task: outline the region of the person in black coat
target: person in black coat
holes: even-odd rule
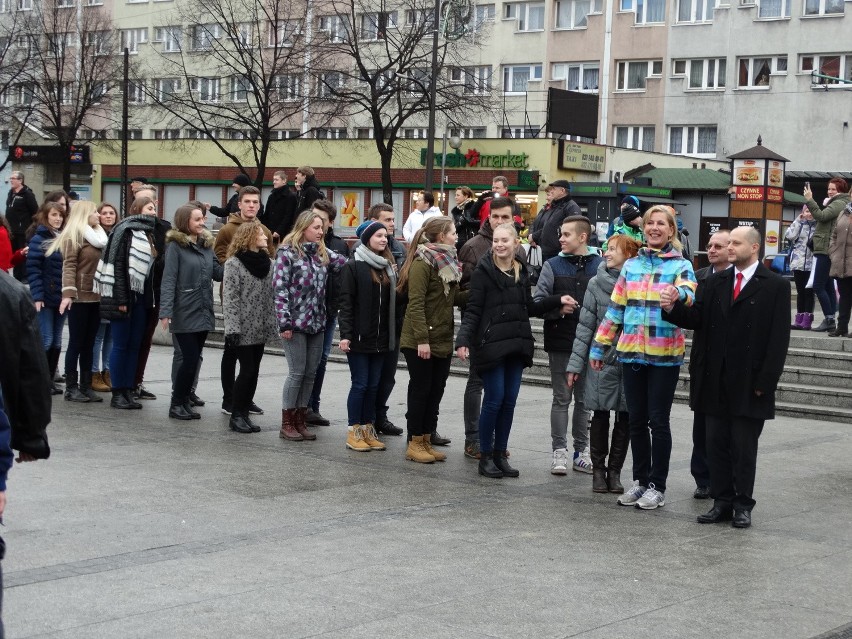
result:
[[[204,203],[206,209],[221,222],[225,223],[230,214],[239,212],[239,195],[240,189],[251,184],[250,178],[244,174],[237,174],[232,181],[233,194],[224,207],[215,206],[208,203]]]
[[[470,356],[471,347],[475,347],[471,363],[483,381],[484,396],[479,425],[480,449],[479,472],[483,476],[495,478],[519,476],[519,472],[510,466],[505,456],[523,369],[532,366],[534,345],[529,316],[557,307],[562,300],[551,298],[541,303],[533,302],[530,290],[529,275],[525,264],[514,257],[519,240],[513,224],[503,224],[494,229],[492,248],[480,261],[471,279],[470,296],[456,341],[456,353],[462,361]]]
[[[733,527],[744,528],[751,526],[751,512],[756,502],[752,495],[755,477],[758,442],[765,420],[774,418],[776,388],[784,367],[790,336],[790,287],[788,282],[758,262],[762,239],[757,230],[750,227],[740,227],[731,231],[727,258],[735,267],[710,276],[694,305],[688,308],[677,300],[677,295],[669,286],[660,297],[665,319],[681,327],[696,329],[690,359],[695,361],[690,386],[690,404],[693,409],[706,415],[708,457],[714,506],[709,512],[698,517],[699,524],[732,520]]]
[[[531,240],[531,245],[540,247],[542,254],[542,263],[555,256],[560,252],[560,244],[559,239],[560,229],[564,220],[568,217],[582,215],[581,209],[569,195],[570,183],[565,180],[556,180],[547,186],[552,195],[551,205],[540,213],[533,222],[530,234]]]
[[[11,236],[12,250],[16,251],[24,248],[27,244],[26,231],[30,226],[33,218],[39,207],[35,196],[32,190],[24,184],[24,174],[19,171],[13,171],[9,176],[11,187],[6,200],[5,216],[11,229]],[[26,267],[24,263],[20,263],[14,266],[14,277],[20,281],[25,281]]]
[[[306,210],[310,210],[316,201],[325,198],[320,190],[313,167],[307,166],[300,166],[296,172],[295,181],[297,192],[297,202],[296,211],[297,215]]]
[[[267,200],[265,210],[257,217],[272,233],[273,242],[277,245],[292,229],[296,218],[297,206],[297,197],[287,184],[287,175],[285,171],[275,171],[273,178],[273,188]]]

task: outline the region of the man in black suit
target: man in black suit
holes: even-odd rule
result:
[[[666,289],[661,296],[665,319],[682,327],[695,329],[691,358],[694,362],[694,373],[691,377],[691,396],[693,409],[702,411],[706,417],[708,458],[714,507],[698,518],[698,523],[714,523],[731,520],[734,527],[747,529],[751,524],[751,512],[755,504],[752,494],[755,478],[758,442],[765,420],[774,418],[775,391],[784,367],[790,336],[790,284],[758,262],[762,237],[753,227],[740,227],[731,231],[728,246],[728,260],[734,267],[707,278],[702,294],[689,309],[679,302],[677,292]]]

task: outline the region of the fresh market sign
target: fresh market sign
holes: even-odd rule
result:
[[[463,153],[459,150],[444,156],[445,160],[444,167],[449,168],[497,168],[527,169],[529,165],[529,155],[525,153],[519,154],[514,154],[508,149],[505,154],[484,154],[472,147]],[[427,149],[421,149],[420,162],[421,166],[426,166]],[[436,157],[436,164],[440,165],[440,153]]]

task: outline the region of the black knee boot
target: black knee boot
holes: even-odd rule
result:
[[[89,402],[101,402],[104,400],[92,390],[92,370],[87,371],[82,371],[80,374],[80,392],[89,398]]]
[[[625,492],[620,480],[620,473],[626,458],[630,442],[628,413],[624,412],[618,412],[613,428],[608,468],[608,476],[607,480],[609,492],[620,494]]]
[[[609,429],[609,411],[599,411],[595,410],[592,418],[590,430],[590,456],[593,466],[593,492],[608,493],[606,458],[608,453]]]

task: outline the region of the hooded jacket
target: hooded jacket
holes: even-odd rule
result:
[[[26,258],[27,266],[27,278],[33,300],[37,302],[43,302],[46,307],[53,308],[58,308],[62,298],[62,288],[63,256],[58,250],[49,256],[45,256],[46,248],[45,244],[56,237],[56,232],[43,225],[39,225],[29,244],[29,251]]]
[[[167,318],[171,319],[170,328],[171,333],[191,333],[214,330],[215,326],[211,280],[222,281],[224,268],[217,261],[213,251],[213,237],[207,230],[198,236],[198,242],[193,242],[190,236],[176,229],[172,229],[166,236],[167,245],[161,291],[159,319]]]
[[[817,224],[813,236],[813,255],[828,255],[830,239],[838,218],[850,200],[849,193],[838,193],[829,200],[822,210],[813,199],[808,200],[806,204]]]

